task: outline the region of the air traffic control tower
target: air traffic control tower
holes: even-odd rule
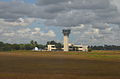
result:
[[[71,32],[71,30],[69,29],[63,29],[64,41],[64,51],[69,51],[69,45],[68,47],[69,43],[69,35]]]

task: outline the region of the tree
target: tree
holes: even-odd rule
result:
[[[56,43],[53,39],[53,41],[48,41],[46,45],[51,45],[49,44],[53,45],[56,45]]]
[[[56,48],[61,49],[63,46],[61,43],[56,43]]]
[[[31,45],[34,45],[34,41],[32,39],[30,42]]]
[[[37,47],[41,49],[45,49],[46,46],[41,44],[40,43]]]
[[[33,47],[37,47],[36,46],[38,47],[38,45],[37,41],[35,41],[31,40],[30,43]]]
[[[6,44],[2,47],[2,51],[11,51],[12,49],[12,45],[7,43],[8,44]]]
[[[33,48],[34,47],[30,44],[25,44],[25,50],[32,50]]]
[[[38,44],[36,40],[34,43],[35,48],[37,45],[38,47]]]
[[[2,42],[0,42],[0,51],[2,51],[4,46],[4,43]]]
[[[55,45],[57,49],[60,49],[64,46],[60,43],[58,43],[53,40],[54,41],[48,41],[46,45],[46,46],[49,45]]]
[[[18,44],[14,44],[10,46],[12,47],[11,48],[14,50],[20,50],[20,45]]]

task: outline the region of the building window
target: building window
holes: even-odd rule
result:
[[[52,48],[55,48],[55,46],[52,46]]]

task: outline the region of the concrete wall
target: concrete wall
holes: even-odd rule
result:
[[[69,51],[69,46],[68,45],[69,43],[68,42],[69,40],[67,35],[65,35],[64,38],[64,51]]]

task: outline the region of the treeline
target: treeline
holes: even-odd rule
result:
[[[51,44],[56,46],[58,50],[62,50],[60,49],[63,48],[63,44],[55,42],[56,41],[48,41],[45,45],[41,44],[38,44],[37,41],[35,41],[31,40],[30,43],[26,44],[10,44],[8,43],[0,42],[0,51],[6,51],[19,50],[31,50],[35,48],[35,47],[39,47],[38,48],[43,50],[46,49],[47,49],[47,45]],[[89,46],[89,49],[92,50],[120,50],[120,46],[112,45],[105,45],[103,46]]]
[[[30,41],[30,43],[26,44],[12,44],[1,42],[0,43],[0,51],[6,51],[19,50],[31,50],[35,48],[33,47],[39,47],[37,48],[44,49],[45,47],[45,45],[39,44],[38,45],[37,41],[32,41],[34,40]]]
[[[54,41],[48,41],[45,45],[41,44],[38,44],[37,41],[35,41],[31,40],[30,43],[26,44],[12,44],[1,42],[0,43],[0,51],[6,51],[19,50],[32,50],[36,47],[37,47],[42,50],[43,50],[47,49],[47,45],[51,44],[54,45],[59,49],[60,49],[64,46],[60,43],[58,43],[53,40]]]
[[[53,40],[54,41],[48,41],[46,45],[46,46],[49,45],[55,45],[58,50],[60,49],[60,51],[62,47],[63,49],[63,44],[62,44],[58,42],[58,43]]]
[[[93,50],[120,50],[120,46],[112,45],[106,45],[102,46],[89,46],[89,48],[91,48]]]

